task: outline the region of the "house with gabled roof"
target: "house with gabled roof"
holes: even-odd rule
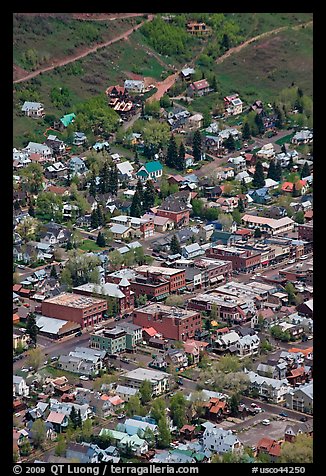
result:
[[[190,97],[195,96],[203,96],[207,94],[212,91],[208,82],[206,79],[201,79],[203,80],[196,81],[190,84],[188,88],[187,87],[187,92]]]
[[[39,102],[35,102],[25,101],[21,109],[22,112],[24,112],[25,116],[31,117],[35,118],[44,117],[45,113],[44,110],[44,106],[43,104]]]
[[[140,168],[136,174],[136,175],[140,180],[144,182],[150,179],[151,180],[155,181],[160,177],[162,176],[163,172],[163,165],[158,161],[151,161],[153,162],[148,162],[141,167]]]

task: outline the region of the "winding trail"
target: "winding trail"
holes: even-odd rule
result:
[[[247,40],[241,44],[235,47],[231,48],[223,55],[216,60],[216,64],[220,64],[221,63],[230,56],[235,53],[237,53],[250,44],[260,39],[290,28],[295,30],[304,27],[309,26],[313,24],[313,23],[312,19],[311,21],[290,27],[286,26],[277,28],[263,33]]]
[[[153,21],[154,15],[148,15],[148,19],[147,19],[116,37],[106,42],[96,45],[93,47],[85,49],[84,51],[80,53],[66,58],[61,60],[54,61],[51,66],[46,67],[32,72],[20,78],[13,81],[14,84],[23,82],[33,78],[37,76],[42,73],[50,71],[58,67],[63,66],[76,61],[87,56],[92,53],[96,52],[98,50],[108,46],[118,41],[126,39],[135,31],[139,29],[146,21]]]

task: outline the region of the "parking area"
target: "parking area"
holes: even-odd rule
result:
[[[261,420],[256,420],[250,428],[237,431],[237,435],[239,439],[244,445],[249,446],[256,446],[259,440],[264,437],[268,437],[277,440],[284,438],[285,429],[291,420],[287,419],[282,420],[280,419],[271,419],[276,416],[266,412]],[[262,424],[262,420],[267,418],[270,420],[270,424],[266,426]],[[232,427],[229,429],[235,429]]]

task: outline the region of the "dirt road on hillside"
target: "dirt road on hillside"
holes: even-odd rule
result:
[[[56,68],[73,62],[85,57],[90,54],[95,52],[100,49],[110,45],[120,40],[127,39],[132,33],[140,28],[145,22],[150,21],[154,18],[154,15],[148,15],[148,19],[133,27],[116,37],[108,41],[94,46],[95,47],[88,48],[83,51],[79,53],[61,60],[54,61],[51,66],[45,67],[32,72],[27,74],[20,78],[13,81],[14,84],[26,81],[35,77],[42,73],[50,71]]]
[[[271,35],[275,33],[278,33],[289,28],[288,26],[284,26],[286,27],[280,27],[276,29],[265,32],[250,39],[235,47],[231,48],[223,55],[216,60],[216,63],[219,64],[221,63],[230,56],[235,53],[237,53],[250,44],[267,36]],[[313,21],[309,21],[309,22],[290,27],[291,29],[298,29],[304,26],[309,26],[313,24]]]

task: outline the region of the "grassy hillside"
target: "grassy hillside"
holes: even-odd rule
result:
[[[272,101],[279,92],[293,83],[304,90],[305,94],[312,96],[312,78],[313,60],[312,27],[295,30],[291,29],[285,30],[277,34],[266,37],[250,45],[226,59],[223,63],[217,65],[213,68],[217,78],[222,96],[234,92],[239,92],[243,100],[250,101],[258,98],[267,101]]]
[[[65,16],[60,16],[56,18],[47,18],[26,16],[19,14],[14,14],[13,19],[13,62],[26,70],[33,70],[41,66],[51,65],[54,59],[60,59],[74,54],[79,49],[92,46],[98,43],[105,42],[122,33],[141,21],[140,17],[103,22],[98,21],[88,22],[66,18]]]

